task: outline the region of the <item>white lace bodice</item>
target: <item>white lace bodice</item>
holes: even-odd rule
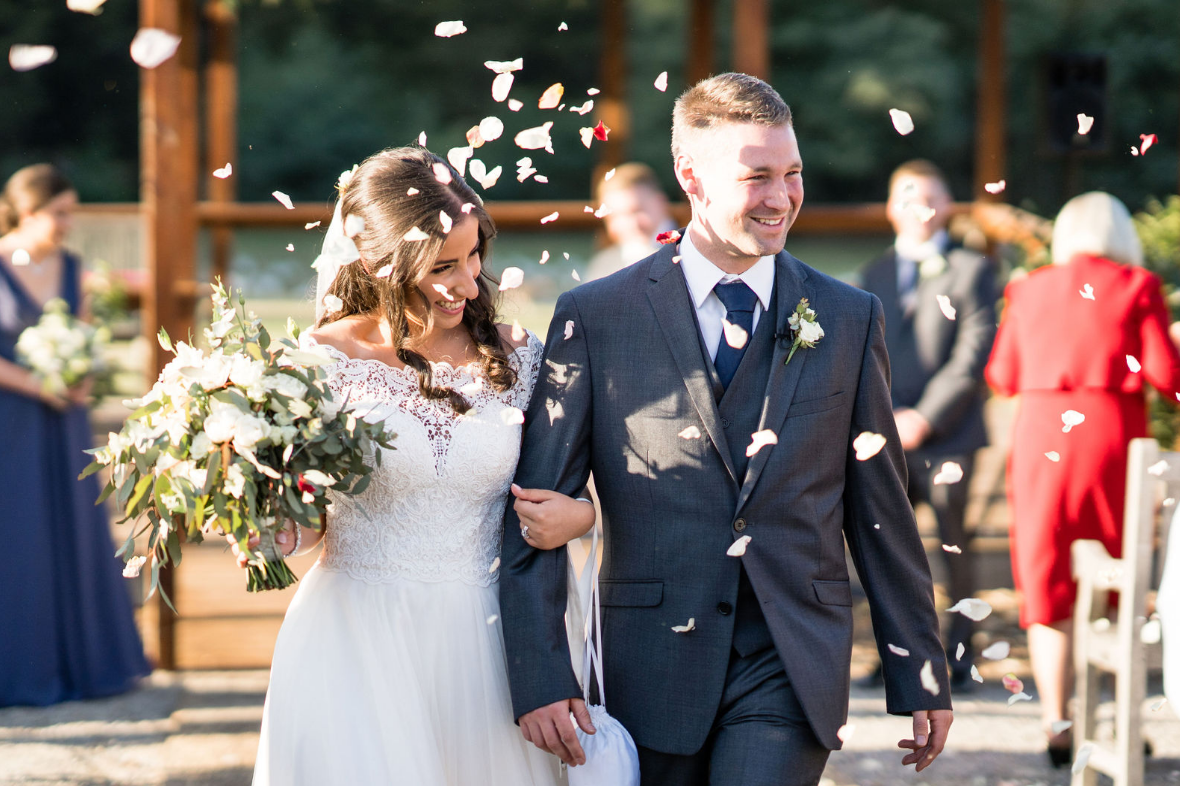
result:
[[[333,494],[323,552],[317,564],[323,569],[342,571],[359,580],[377,584],[399,578],[427,581],[458,581],[486,587],[496,582],[503,513],[520,452],[521,424],[540,368],[543,345],[530,331],[527,342],[508,358],[519,377],[513,389],[500,393],[489,386],[478,363],[456,367],[446,363],[432,364],[435,383],[460,391],[474,408],[459,417],[447,401],[429,401],[419,394],[417,373],[408,368],[397,369],[380,361],[350,358],[335,348],[304,335],[300,342],[306,347],[318,347],[336,361],[328,367],[329,385],[335,396],[368,421],[382,421],[395,433],[394,450],[385,450],[368,488],[358,495]]]

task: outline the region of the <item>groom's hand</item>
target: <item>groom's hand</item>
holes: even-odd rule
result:
[[[922,711],[913,711],[913,728],[914,738],[899,741],[898,747],[912,750],[902,760],[903,765],[916,764],[915,772],[919,772],[929,766],[942,751],[946,742],[950,727],[953,721],[953,712],[949,710],[938,710]]]
[[[570,718],[571,712],[584,733],[594,734],[595,730],[583,699],[576,698],[558,701],[521,716],[519,723],[524,738],[540,749],[557,756],[568,765],[573,766],[584,764],[586,760],[585,755],[576,735],[573,723]]]

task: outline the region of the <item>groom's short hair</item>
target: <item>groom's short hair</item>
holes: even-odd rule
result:
[[[671,148],[674,159],[682,151],[686,138],[695,131],[709,130],[725,123],[751,123],[768,126],[790,125],[792,121],[791,110],[775,89],[761,79],[742,73],[725,73],[700,81],[680,96],[674,105]]]

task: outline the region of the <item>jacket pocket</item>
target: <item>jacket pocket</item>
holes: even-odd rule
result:
[[[605,607],[652,607],[657,606],[662,602],[663,580],[599,580],[601,605]]]
[[[826,605],[852,607],[852,597],[850,584],[848,580],[839,581],[813,580],[814,591],[819,602]]]
[[[839,392],[831,396],[801,401],[793,401],[789,406],[787,413],[787,418],[797,416],[817,413],[836,408],[843,403],[844,392]]]

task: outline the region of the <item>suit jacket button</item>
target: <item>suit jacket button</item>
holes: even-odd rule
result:
[[[741,533],[746,529],[747,523],[744,518],[738,518],[733,525],[733,529],[737,532]]]
[[[717,605],[717,611],[722,615],[727,616],[732,613],[733,608],[731,604],[727,602],[723,601]]]

